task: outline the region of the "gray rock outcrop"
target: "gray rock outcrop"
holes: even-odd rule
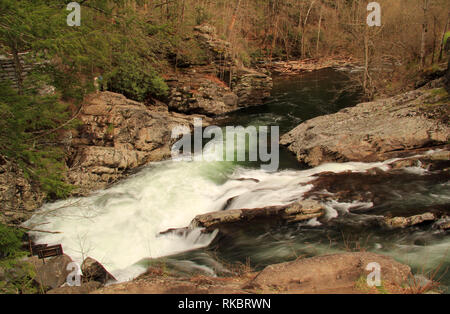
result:
[[[303,123],[282,137],[280,142],[296,155],[298,160],[313,166],[328,162],[365,161],[380,161],[401,156],[418,148],[433,147],[448,143],[450,139],[450,126],[448,122],[448,95],[443,88],[429,89],[420,89],[387,99],[360,104],[352,108],[346,108],[337,113],[315,118]]]

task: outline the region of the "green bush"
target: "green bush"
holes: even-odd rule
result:
[[[150,97],[154,97],[160,99],[166,97],[168,92],[168,87],[166,83],[150,65],[144,61],[129,53],[124,53],[120,57],[118,66],[113,71],[106,75],[107,84],[108,90],[125,95],[128,98],[141,102],[146,100]]]
[[[22,243],[23,232],[19,230],[8,227],[0,223],[0,258],[2,258],[14,256],[20,251]]]
[[[0,267],[4,268],[6,273],[6,280],[2,281],[0,279],[0,294],[36,294],[43,291],[39,287],[39,286],[35,280],[36,274],[34,265],[30,263],[16,259],[10,259],[12,260],[0,261]]]

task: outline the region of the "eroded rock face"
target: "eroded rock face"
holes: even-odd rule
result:
[[[450,127],[447,121],[440,116],[439,112],[448,110],[448,96],[442,88],[429,90],[420,89],[387,99],[357,105],[356,107],[343,109],[339,113],[318,117],[307,121],[282,137],[281,144],[287,146],[289,150],[296,154],[298,160],[313,166],[328,162],[365,161],[381,161],[396,157],[418,148],[431,147],[447,143],[450,138]]]
[[[165,80],[171,89],[168,106],[170,110],[185,113],[198,113],[213,116],[225,114],[247,106],[260,105],[269,97],[273,86],[272,79],[268,74],[244,67],[234,58],[231,43],[218,37],[214,27],[207,25],[194,27],[196,39],[206,52],[209,60],[207,64],[188,67],[175,73]]]
[[[236,71],[238,72],[233,76],[232,88],[238,97],[239,106],[243,107],[246,106],[259,105],[261,104],[270,97],[273,85],[272,78],[266,74],[250,69],[246,68],[242,68]]]
[[[168,105],[169,109],[173,111],[189,114],[194,113],[204,114],[210,116],[215,116],[239,109],[238,102],[238,97],[225,83],[215,76],[215,70],[209,67],[197,67],[194,69],[185,70],[184,73],[179,73],[174,77],[170,78],[167,83],[171,88],[171,96]]]
[[[195,116],[187,116],[176,113],[170,113],[165,107],[149,108],[141,103],[130,100],[123,95],[109,92],[103,92],[92,95],[83,106],[79,119],[83,124],[73,138],[71,142],[71,154],[69,162],[70,169],[68,175],[69,182],[79,187],[77,194],[87,194],[95,190],[101,189],[125,176],[127,172],[153,161],[160,161],[171,157],[171,146],[177,140],[171,138],[173,128],[180,126],[192,127]],[[202,116],[204,125],[207,125],[210,120]]]
[[[39,187],[33,185],[26,179],[22,170],[14,163],[0,156],[0,201],[1,205],[0,210],[0,222],[9,223],[14,223],[18,224],[30,218],[33,211],[42,205],[46,196],[44,192],[40,191]]]
[[[291,262],[267,266],[250,284],[250,286],[268,291],[289,291],[289,293],[326,293],[330,290],[344,291],[353,289],[357,281],[361,278],[365,280],[370,272],[365,268],[371,263],[378,263],[381,267],[381,280],[384,286],[389,285],[393,285],[398,286],[407,281],[411,274],[411,270],[409,266],[396,262],[392,258],[372,253],[346,253],[342,254],[337,254],[321,256],[305,259],[301,259]]]

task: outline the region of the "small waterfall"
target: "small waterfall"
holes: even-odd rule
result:
[[[303,194],[313,188],[308,182],[312,180],[314,175],[323,172],[363,171],[377,166],[383,167],[384,163],[362,163],[328,164],[304,171],[282,171],[275,173],[267,173],[258,169],[243,168],[231,162],[184,161],[180,162],[167,161],[151,164],[139,173],[108,189],[83,198],[74,198],[45,205],[24,225],[59,233],[52,234],[35,232],[31,233],[37,243],[62,244],[65,252],[79,263],[87,256],[97,259],[115,276],[122,281],[131,279],[146,270],[134,264],[145,258],[156,258],[208,246],[214,238],[215,234],[203,234],[197,230],[182,237],[174,234],[158,235],[168,229],[186,227],[196,215],[217,211],[225,207],[229,209],[240,208],[258,208],[267,206],[288,204],[301,199]]]

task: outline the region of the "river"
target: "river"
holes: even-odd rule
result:
[[[437,172],[428,172],[411,168],[386,176],[372,176],[369,181],[364,174],[366,170],[375,167],[385,168],[385,163],[358,163],[328,164],[313,168],[299,164],[291,153],[281,147],[280,156],[280,170],[274,173],[266,173],[255,163],[189,161],[179,162],[167,161],[150,164],[139,172],[107,190],[97,192],[88,197],[71,199],[45,205],[26,225],[44,225],[46,230],[62,232],[54,234],[33,233],[36,243],[62,244],[65,252],[80,264],[87,255],[97,259],[120,281],[130,280],[146,270],[148,265],[159,261],[174,271],[185,273],[198,272],[213,275],[228,273],[230,264],[247,263],[257,271],[270,264],[329,253],[357,250],[364,250],[388,255],[411,266],[417,276],[437,269],[436,279],[441,277],[444,287],[450,285],[450,275],[444,271],[450,265],[449,237],[431,224],[403,229],[392,230],[379,223],[384,215],[396,216],[407,213],[417,213],[436,208],[449,212],[450,192],[448,178]],[[272,98],[263,106],[248,108],[221,118],[220,125],[265,126],[279,125],[282,135],[300,123],[316,116],[332,113],[358,103],[360,96],[358,92],[349,90],[346,76],[334,70],[323,70],[294,77],[275,78]],[[321,172],[331,172],[336,174],[333,190],[321,192],[328,194],[322,201],[328,210],[325,217],[291,225],[270,223],[237,225],[222,233],[202,234],[199,229],[183,235],[159,233],[168,229],[187,227],[194,216],[227,208],[255,208],[293,203],[315,188],[310,182]],[[340,188],[373,195],[370,199],[338,197]]]

